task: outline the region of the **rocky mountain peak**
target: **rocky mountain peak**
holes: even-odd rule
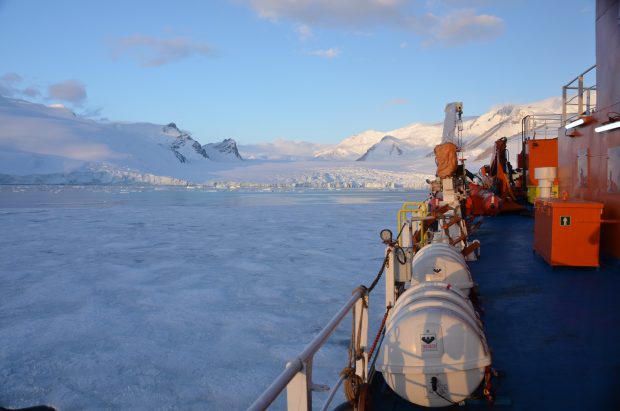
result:
[[[237,144],[235,140],[231,138],[228,138],[219,143],[211,143],[203,146],[203,148],[207,150],[210,158],[223,160],[228,159],[234,159],[243,160],[243,159],[238,150]]]

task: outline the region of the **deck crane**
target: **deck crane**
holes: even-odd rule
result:
[[[478,245],[471,247],[467,240],[469,232],[465,217],[465,203],[468,195],[467,172],[464,166],[464,160],[461,155],[459,166],[459,154],[462,148],[462,124],[463,102],[453,102],[447,104],[445,108],[445,116],[441,143],[435,147],[434,152],[437,166],[436,179],[431,182],[431,206],[442,229],[437,232],[440,238],[436,240],[448,243],[454,246],[470,259],[475,259],[473,252]]]

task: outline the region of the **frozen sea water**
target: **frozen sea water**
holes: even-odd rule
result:
[[[208,192],[184,189],[1,187],[0,192],[0,368],[0,406],[17,407],[46,403],[64,410],[93,409],[245,409],[336,312],[358,284],[370,284],[382,261],[383,247],[378,238],[380,228],[395,228],[396,211],[402,202],[423,199],[421,192],[341,191],[319,192]],[[315,358],[315,382],[332,385],[345,362],[349,332],[346,323]],[[374,327],[382,316],[382,290],[377,288],[370,304]],[[284,408],[284,394],[274,408]],[[321,404],[325,395],[317,394],[316,403]]]

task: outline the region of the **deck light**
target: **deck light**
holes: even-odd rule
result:
[[[580,116],[579,118],[565,125],[566,130],[574,128],[582,125],[586,125],[592,122],[592,120],[593,120],[591,116]]]
[[[566,129],[571,129],[585,123],[584,119],[580,118],[570,123],[565,126]]]
[[[605,123],[604,123],[600,126],[595,128],[595,132],[599,133],[600,132],[609,131],[607,130],[615,129],[620,127],[620,114],[618,113],[609,113],[608,115],[609,121]]]
[[[383,242],[388,243],[392,242],[392,239],[393,235],[390,229],[384,229],[380,231],[380,236]]]

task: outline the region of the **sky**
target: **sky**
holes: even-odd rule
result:
[[[495,105],[532,102],[561,94],[561,87],[595,62],[594,25],[595,1],[591,0],[281,0],[140,1],[0,0],[0,95],[48,104],[63,104],[80,114],[96,119],[164,124],[174,122],[203,143],[232,138],[245,145],[282,139],[334,144],[350,135],[370,129],[386,131],[417,122],[442,122],[446,102],[464,101],[464,115],[481,115]]]

